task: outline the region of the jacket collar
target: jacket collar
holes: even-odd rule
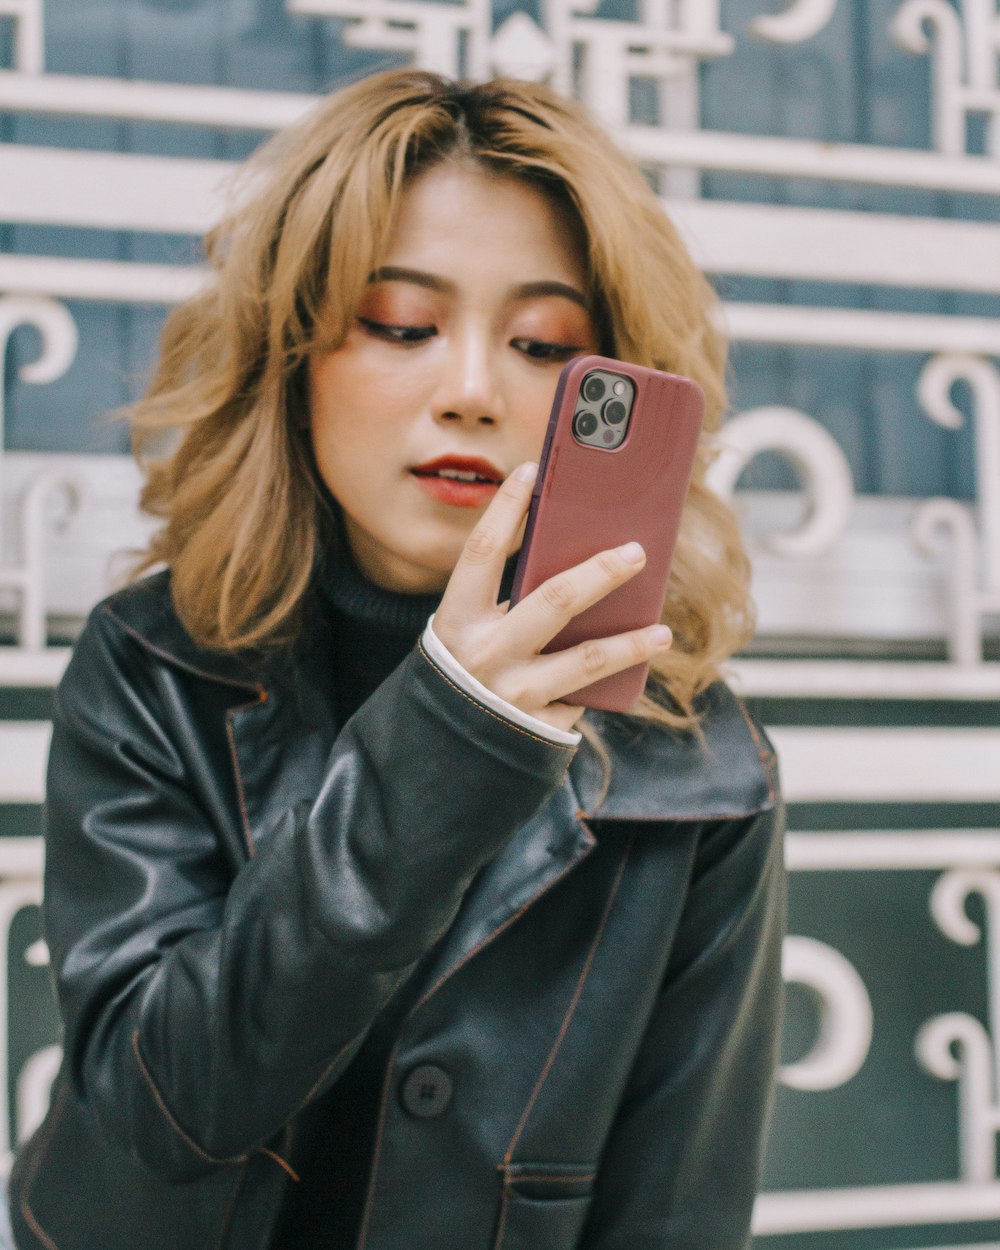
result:
[[[175,666],[207,680],[260,693],[267,677],[267,666],[264,656],[258,652],[229,653],[201,647],[190,636],[182,624],[173,605],[169,572],[163,571],[129,585],[102,603],[101,609],[116,620],[132,636],[148,650]]]
[[[449,927],[433,955],[417,1007],[423,1004],[448,978],[504,930],[593,850],[597,841],[580,813],[571,782],[566,782],[537,814],[518,830],[497,856],[481,870],[466,894],[455,923]]]
[[[679,733],[649,721],[594,712],[587,713],[587,724],[597,732],[610,760],[610,779],[593,747],[582,746],[569,770],[583,811],[589,819],[653,822],[736,818],[774,807],[779,800],[776,760],[770,743],[726,684],[718,681],[700,695],[695,705],[701,722],[696,732]]]

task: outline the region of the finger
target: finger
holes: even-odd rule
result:
[[[647,663],[670,648],[673,636],[667,626],[658,624],[649,627],[580,644],[562,651],[539,657],[532,665],[532,685],[538,699],[553,703],[596,681],[616,674],[635,665]]]
[[[509,642],[515,649],[539,651],[577,615],[635,576],[645,566],[645,554],[639,543],[631,542],[617,548],[605,550],[543,583],[517,604],[509,614]]]
[[[449,581],[441,606],[448,613],[455,611],[466,615],[495,609],[500,584],[508,555],[515,547],[529,507],[532,489],[538,467],[534,462],[526,462],[513,471],[504,481],[468,537]]]

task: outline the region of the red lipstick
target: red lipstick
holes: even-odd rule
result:
[[[421,488],[438,502],[458,507],[486,507],[505,476],[496,466],[483,458],[452,455],[446,455],[422,463],[409,470]]]

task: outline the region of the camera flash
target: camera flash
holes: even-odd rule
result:
[[[624,381],[618,380],[613,387],[613,391],[615,395],[619,396],[625,393],[626,389],[626,385]]]

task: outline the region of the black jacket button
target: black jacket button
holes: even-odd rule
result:
[[[404,1109],[411,1115],[418,1118],[433,1118],[440,1115],[447,1107],[450,1102],[452,1094],[452,1080],[445,1070],[436,1065],[422,1065],[411,1070],[404,1080],[401,1087],[401,1099]]]

